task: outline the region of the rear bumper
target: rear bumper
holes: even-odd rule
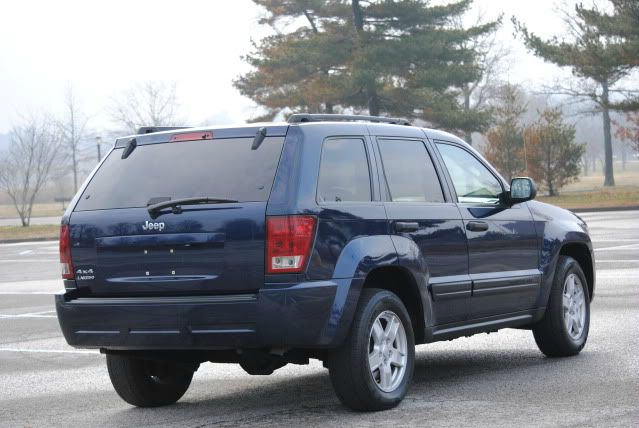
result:
[[[252,348],[259,347],[336,347],[342,340],[350,324],[360,287],[352,287],[353,283],[360,285],[358,280],[339,280],[307,282],[298,284],[278,284],[277,288],[264,288],[253,294],[214,296],[110,298],[74,298],[72,290],[55,296],[58,319],[67,342],[74,347],[131,350],[160,349],[164,350]]]

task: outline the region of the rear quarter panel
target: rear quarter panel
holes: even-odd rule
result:
[[[340,343],[351,323],[364,280],[369,272],[378,267],[396,265],[409,266],[417,281],[427,284],[427,272],[420,254],[409,251],[403,256],[406,260],[400,261],[396,248],[390,234],[386,212],[381,197],[376,155],[371,143],[369,126],[361,123],[306,123],[300,126],[290,126],[267,209],[267,215],[283,215],[304,214],[317,216],[318,222],[315,240],[310,260],[304,279],[313,281],[332,280],[338,284],[329,322],[324,331],[322,343]],[[340,136],[364,139],[370,167],[370,173],[373,202],[360,202],[318,203],[316,196],[323,140]],[[406,127],[406,131],[417,132],[415,128]],[[413,270],[421,267],[425,269],[422,273]]]

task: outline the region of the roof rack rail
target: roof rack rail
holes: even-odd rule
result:
[[[138,128],[136,134],[146,134],[164,131],[168,131],[182,129],[187,129],[191,127],[180,126],[182,127],[178,127],[152,126],[146,126]]]
[[[407,119],[391,118],[379,116],[354,115],[332,114],[303,114],[292,114],[288,119],[288,123],[318,122],[319,121],[364,121],[382,123],[394,124],[411,126],[412,124]]]

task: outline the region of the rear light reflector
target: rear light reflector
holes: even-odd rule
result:
[[[70,229],[68,225],[61,225],[60,234],[59,246],[61,269],[63,279],[75,279],[74,269],[71,256],[71,248]]]
[[[303,271],[311,249],[315,232],[316,220],[316,216],[296,215],[294,216],[281,216],[267,217],[266,244],[266,269],[267,273],[298,273]]]
[[[185,141],[206,140],[213,140],[213,135],[211,131],[207,131],[205,132],[197,132],[183,133],[172,135],[169,142],[181,142]]]

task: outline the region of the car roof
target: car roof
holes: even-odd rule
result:
[[[141,128],[145,133],[139,133],[117,138],[115,145],[116,149],[124,146],[135,137],[137,144],[148,144],[166,142],[175,134],[198,132],[213,132],[214,138],[241,138],[254,137],[259,130],[264,128],[267,136],[285,136],[289,127],[293,126],[301,128],[331,128],[330,132],[339,133],[353,132],[358,133],[364,132],[369,135],[402,137],[423,138],[424,132],[429,139],[454,142],[468,146],[466,142],[451,133],[434,129],[409,125],[373,122],[363,119],[359,121],[349,121],[331,120],[296,122],[292,123],[284,122],[266,122],[223,125],[212,125],[193,127],[161,128],[156,132],[152,132],[155,127]]]

